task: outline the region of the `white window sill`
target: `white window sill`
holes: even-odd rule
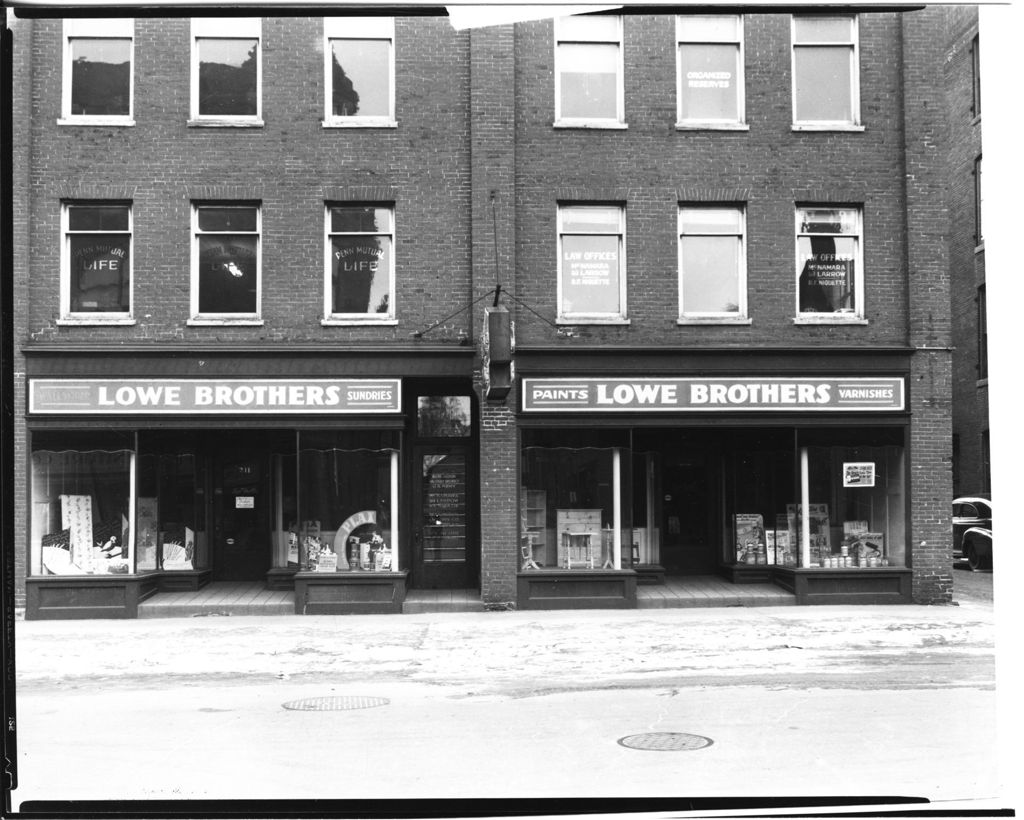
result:
[[[553,127],[557,129],[579,129],[602,130],[624,130],[628,129],[628,124],[622,122],[607,120],[563,120],[553,122]]]
[[[339,119],[322,120],[322,127],[325,129],[342,128],[397,128],[398,124],[395,119],[385,118],[379,118],[375,119],[367,118],[337,118]]]
[[[971,121],[971,126],[975,126],[979,124],[981,121],[981,114],[977,114],[979,115],[974,116]]]
[[[793,321],[794,325],[869,325],[868,320],[854,315],[834,314],[807,314],[794,317]]]
[[[83,116],[79,117],[62,118],[57,120],[57,124],[61,126],[103,126],[126,127],[132,127],[136,125],[135,120],[129,117],[119,117],[115,118],[101,117],[91,117]]]
[[[751,130],[748,124],[739,122],[711,122],[689,121],[676,122],[675,127],[677,131],[700,130],[747,131]]]
[[[133,326],[137,324],[136,320],[131,317],[111,317],[107,318],[95,316],[84,317],[72,316],[68,316],[57,320],[56,324],[59,326]]]
[[[677,319],[677,325],[683,326],[690,325],[736,325],[743,326],[752,324],[752,320],[748,317],[734,316],[736,317],[728,316],[719,317],[709,316],[685,316]]]
[[[562,326],[594,325],[629,326],[632,320],[619,317],[580,317],[560,317],[556,319],[556,324]]]
[[[263,326],[263,320],[256,317],[237,318],[229,317],[194,317],[187,320],[186,324],[189,326]]]
[[[370,326],[398,326],[398,319],[350,318],[329,317],[321,320],[321,325],[325,327],[347,327]]]
[[[982,239],[981,243],[976,246],[974,250],[975,255],[979,254],[984,253],[985,249],[985,243]]]
[[[989,380],[987,377],[976,380],[976,387],[980,389],[981,388],[987,388]]]
[[[794,123],[791,131],[825,132],[863,132],[867,129],[862,125],[846,123]]]
[[[191,119],[187,121],[187,126],[198,128],[208,127],[215,128],[262,128],[266,125],[262,119],[256,118],[222,119],[224,118],[211,118],[209,119]]]

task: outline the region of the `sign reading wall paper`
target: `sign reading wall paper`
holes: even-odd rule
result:
[[[709,378],[668,377],[664,378],[575,378],[545,379],[523,378],[522,383],[522,412],[635,412],[780,411],[843,412],[900,411],[905,409],[904,380],[898,377],[809,378],[799,377]]]
[[[166,415],[189,414],[318,414],[399,413],[401,408],[401,382],[397,379],[130,379],[30,379],[29,384],[29,413],[34,415],[63,414],[149,414]]]

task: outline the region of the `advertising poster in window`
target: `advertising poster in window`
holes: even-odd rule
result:
[[[808,510],[810,542],[810,566],[819,566],[822,558],[831,553],[830,522],[828,505],[811,503]],[[789,543],[798,547],[801,543],[802,524],[801,519],[802,510],[800,504],[787,504],[788,537]]]
[[[72,237],[71,242],[72,288],[71,293],[72,301],[71,308],[73,312],[125,312],[129,310],[128,299],[127,274],[129,258],[129,239],[125,237],[90,236],[86,237]]]
[[[845,488],[854,487],[875,487],[875,462],[856,463],[844,462],[843,467],[843,485]]]
[[[737,116],[737,95],[734,74],[736,63],[736,47],[732,45],[700,44],[690,44],[680,50],[680,68],[683,80],[683,92],[681,100],[681,115],[684,120],[734,120]]]
[[[619,240],[617,236],[565,236],[562,245],[562,300],[564,312],[576,314],[619,314]]]
[[[386,239],[377,237],[354,236],[332,238],[333,313],[342,314],[386,314],[389,310],[390,267],[389,256],[390,245]]]
[[[818,250],[813,247],[818,242],[832,242],[828,239],[812,239],[812,250],[810,254],[803,257],[803,265],[800,276],[800,308],[802,312],[818,312],[829,313],[854,311],[854,260],[836,253],[832,250]]]

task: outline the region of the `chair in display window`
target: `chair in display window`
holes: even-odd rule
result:
[[[534,553],[536,545],[536,539],[537,537],[535,533],[526,533],[521,538],[521,552],[523,561],[521,571],[529,569],[541,569],[535,558]]]
[[[562,543],[565,559],[566,569],[572,569],[574,564],[584,565],[590,569],[594,569],[594,560],[592,538],[592,534],[588,532],[580,533],[562,531]]]

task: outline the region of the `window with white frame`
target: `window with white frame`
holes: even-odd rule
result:
[[[680,321],[717,321],[744,320],[747,315],[745,244],[745,222],[743,209],[735,206],[696,207],[685,206],[679,209],[679,299]]]
[[[625,221],[624,207],[613,205],[561,205],[558,209],[559,274],[558,279],[558,320],[564,323],[593,322],[621,322],[626,320]]]
[[[862,233],[861,209],[851,207],[807,206],[796,209],[796,246],[798,286],[798,315],[803,318],[826,317],[830,320],[863,318],[863,284],[861,239]]]
[[[191,120],[198,124],[249,125],[262,123],[261,90],[261,20],[257,18],[193,18],[191,25],[192,38],[191,75]]]
[[[624,104],[622,30],[622,18],[618,16],[573,16],[555,19],[555,121],[557,125],[604,127],[624,127]]]
[[[677,53],[677,125],[682,126],[726,127],[741,125],[744,121],[744,74],[742,17],[738,15],[679,15],[676,19]]]
[[[351,126],[395,126],[395,100],[394,19],[389,17],[370,18],[360,17],[329,17],[324,20],[325,90],[325,116],[324,125],[340,127]]]
[[[983,213],[982,209],[983,203],[982,176],[982,156],[980,155],[975,159],[974,166],[974,226],[975,224],[974,237],[976,246],[980,246],[984,240],[982,216],[983,218]]]
[[[193,226],[191,313],[194,320],[209,320],[216,322],[238,320],[259,321],[261,292],[260,255],[260,207],[253,204],[229,203],[194,204],[192,217]]]
[[[71,124],[131,125],[133,116],[133,50],[134,23],[132,19],[66,19],[63,25],[64,54],[63,63],[62,123]]]
[[[325,287],[325,321],[352,322],[392,322],[395,318],[394,215],[392,207],[370,204],[327,205]]]
[[[62,206],[62,231],[64,238],[62,262],[61,315],[63,320],[98,322],[131,320],[132,264],[132,216],[130,204],[117,202],[68,202]]]
[[[792,58],[794,127],[838,128],[860,126],[858,19],[856,15],[795,15],[792,19]]]

